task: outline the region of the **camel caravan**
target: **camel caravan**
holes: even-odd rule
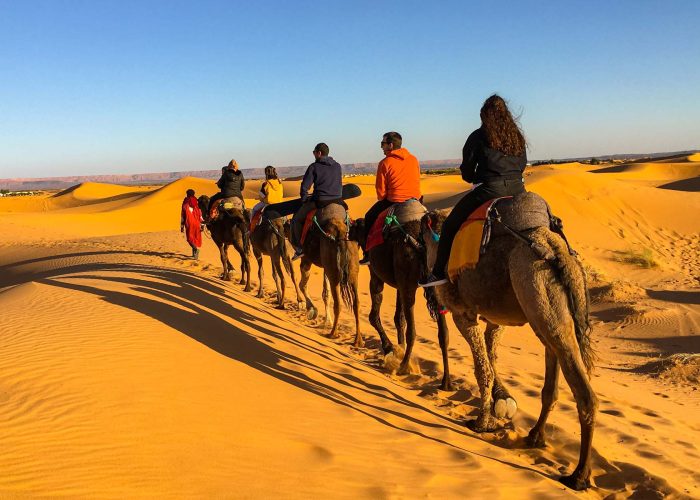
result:
[[[267,166],[258,204],[248,211],[241,196],[245,180],[234,159],[224,168],[217,184],[221,191],[210,200],[204,195],[197,199],[202,218],[220,252],[224,280],[229,280],[233,269],[226,252],[232,244],[241,257],[241,283],[250,292],[250,248],[258,264],[258,297],[263,297],[263,255],[270,257],[279,308],[285,309],[286,272],[295,288],[297,305],[312,321],[319,313],[306,291],[312,265],[323,269],[323,296],[326,326],[332,339],[337,337],[342,302],[354,316],[356,348],[365,345],[360,330],[358,279],[359,265],[369,266],[371,306],[368,322],[378,331],[383,355],[401,356],[398,374],[408,374],[416,335],[414,311],[418,289],[422,288],[432,318],[436,321],[443,362],[442,390],[452,390],[448,361],[448,313],[471,348],[481,401],[477,418],[466,424],[474,433],[492,432],[514,417],[518,405],[500,379],[496,368],[498,343],[506,326],[529,324],[545,348],[545,375],[540,416],[525,440],[530,447],[545,447],[545,423],[557,399],[560,369],[575,398],[581,427],[580,459],[573,472],[559,480],[577,491],[590,487],[592,440],[598,402],[589,381],[595,355],[591,349],[588,293],[584,269],[563,234],[561,221],[553,215],[545,200],[524,188],[523,171],[526,165],[525,138],[502,98],[494,94],[485,101],[480,111],[481,126],[469,136],[463,148],[462,177],[473,186],[451,210],[429,210],[422,202],[419,161],[404,146],[398,132],[384,133],[380,145],[385,156],[378,166],[376,180],[377,201],[361,219],[351,220],[345,200],[360,195],[358,186],[342,183],[342,168],[330,155],[328,145],[319,142],[313,150],[314,160],[303,177],[298,199],[283,201],[281,183],[273,166]],[[388,337],[379,316],[385,284],[397,290],[394,319],[398,346]],[[300,277],[297,282],[292,261],[300,260]],[[482,332],[478,320],[487,324]]]

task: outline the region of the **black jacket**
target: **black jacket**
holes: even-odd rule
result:
[[[300,196],[303,201],[311,200],[320,201],[336,200],[342,197],[342,166],[330,156],[325,156],[320,158],[309,166],[306,171],[303,178],[300,189]],[[309,196],[308,191],[313,184],[314,189],[313,194]]]
[[[217,186],[219,187],[224,198],[233,197],[238,197],[243,199],[242,191],[243,191],[245,184],[244,176],[240,170],[235,171],[232,169],[227,169],[217,182]]]
[[[526,154],[519,156],[508,156],[497,150],[488,147],[484,129],[480,128],[471,133],[463,147],[463,159],[460,169],[463,180],[472,183],[487,183],[494,180],[515,179],[520,179],[527,162]]]

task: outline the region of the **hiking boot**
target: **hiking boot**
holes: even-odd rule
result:
[[[441,285],[448,283],[448,279],[445,277],[437,276],[432,273],[423,279],[419,280],[418,285],[424,288],[433,287]]]
[[[295,261],[299,259],[304,256],[303,250],[299,250],[301,249],[297,250],[296,251],[292,258],[292,261]]]
[[[369,254],[365,254],[359,262],[359,265],[365,266],[363,265],[368,265],[370,262]]]

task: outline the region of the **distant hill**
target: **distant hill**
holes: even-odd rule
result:
[[[193,177],[216,180],[220,174],[220,169],[212,170],[195,170],[172,172],[133,174],[117,174],[57,177],[0,179],[0,189],[7,189],[12,191],[27,190],[59,190],[87,182],[92,182],[125,185],[163,185],[184,177]],[[637,161],[669,159],[694,154],[698,150],[688,151],[636,154],[619,154],[594,156],[599,160],[603,161],[622,160]],[[421,170],[425,171],[455,168],[461,164],[461,159],[449,159],[445,160],[431,160],[421,161]],[[377,162],[347,164],[343,165],[343,175],[375,174]],[[283,178],[293,178],[302,176],[306,169],[307,165],[297,166],[278,167],[277,172]],[[256,168],[242,169],[247,179],[259,179],[264,177],[264,167]],[[591,160],[591,156],[586,157],[553,159],[554,162]],[[534,164],[544,160],[533,160]]]

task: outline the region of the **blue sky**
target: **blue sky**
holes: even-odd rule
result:
[[[235,157],[243,168],[308,164],[314,143],[325,140],[340,163],[380,161],[380,134],[392,129],[403,133],[405,146],[421,159],[458,158],[467,134],[479,126],[479,108],[487,96],[498,91],[520,116],[533,159],[700,148],[700,1],[572,1],[456,2],[394,1],[302,2],[10,1],[0,0],[0,178],[150,172],[217,168]]]

